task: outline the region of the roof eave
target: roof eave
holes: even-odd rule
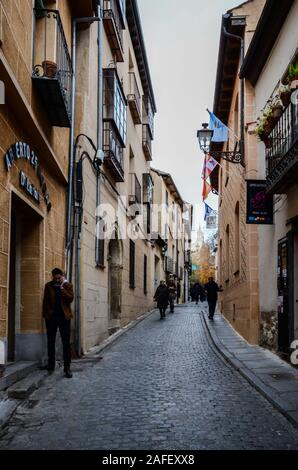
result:
[[[276,2],[276,0],[267,0],[256,28],[256,30],[245,57],[243,65],[240,71],[240,78],[245,78],[249,79],[253,86],[256,84],[279,34],[294,2],[294,0],[284,0],[281,2]]]

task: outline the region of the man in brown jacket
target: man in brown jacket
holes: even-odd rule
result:
[[[63,346],[64,366],[64,372],[66,377],[71,379],[72,375],[70,368],[71,361],[70,338],[71,327],[70,326],[72,316],[71,305],[74,296],[72,284],[66,281],[62,270],[56,267],[52,272],[52,281],[45,284],[43,303],[43,316],[45,319],[47,332],[48,354],[48,364],[46,368],[49,372],[53,372],[55,368],[55,346],[57,329],[59,328]]]

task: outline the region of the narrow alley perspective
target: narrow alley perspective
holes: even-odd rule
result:
[[[298,439],[298,0],[102,0],[0,0],[0,466],[8,459],[8,468],[28,463],[31,469],[56,465],[75,468],[112,465],[135,468],[145,465],[206,465],[273,464],[297,466]]]

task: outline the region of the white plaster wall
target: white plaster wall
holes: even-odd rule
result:
[[[275,196],[275,201],[280,201],[275,203],[274,226],[259,226],[259,261],[260,283],[260,309],[264,312],[268,312],[276,310],[277,293],[277,255],[278,241],[284,237],[290,228],[286,226],[286,221],[290,218],[298,214],[298,187],[295,185],[287,195],[279,196]],[[294,4],[287,18],[278,38],[255,87],[256,109],[256,118],[260,115],[260,111],[264,106],[286,71],[291,60],[298,46],[298,30],[297,26],[298,12],[298,0],[295,0]],[[265,147],[263,143],[259,143],[257,147],[258,159],[258,179],[266,178]]]

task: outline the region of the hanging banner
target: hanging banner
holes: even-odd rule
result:
[[[205,222],[208,216],[213,214],[214,210],[213,212],[213,209],[204,202],[205,212],[204,218]]]
[[[273,224],[273,196],[267,194],[266,189],[266,180],[247,180],[247,207],[246,224]]]
[[[202,175],[203,179],[207,179],[211,174],[213,171],[219,164],[213,157],[208,154],[205,157]]]

